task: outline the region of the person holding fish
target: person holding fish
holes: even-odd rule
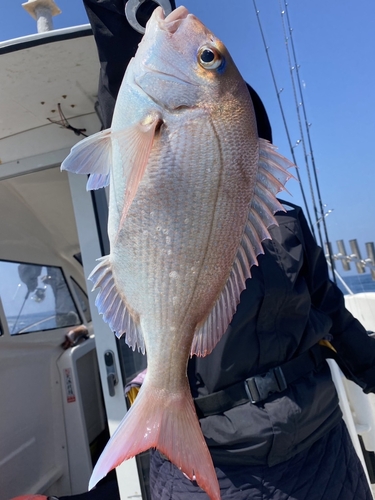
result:
[[[325,256],[313,238],[300,208],[275,198],[290,176],[291,163],[276,152],[265,108],[254,91],[246,85],[223,44],[183,6],[165,13],[151,1],[139,2],[148,21],[145,33],[135,55],[135,48],[140,39],[127,22],[124,12],[125,2],[118,0],[84,0],[96,39],[101,62],[99,110],[104,130],[76,144],[61,168],[90,176],[88,190],[110,185],[108,234],[111,248],[92,273],[99,311],[117,336],[124,335],[128,345],[147,353],[147,374],[139,394],[95,466],[90,488],[125,459],[151,448],[150,486],[152,499],[195,499],[350,500],[371,500],[371,493],[363,470],[346,431],[326,357],[335,357],[348,378],[358,383],[365,392],[375,392],[375,342],[345,308],[342,293],[329,279]]]

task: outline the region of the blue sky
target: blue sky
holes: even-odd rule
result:
[[[375,241],[375,165],[373,151],[375,140],[375,3],[371,0],[363,0],[355,3],[351,0],[318,0],[312,1],[288,0],[288,8],[305,102],[318,178],[323,202],[330,213],[326,219],[330,240],[344,239],[348,250],[348,239],[357,238],[364,257],[364,242]],[[282,154],[291,159],[290,151],[262,41],[252,0],[177,0],[178,5],[183,4],[198,17],[226,44],[243,76],[261,96],[269,115],[273,130],[273,139]],[[292,144],[301,139],[293,96],[280,6],[284,4],[283,0],[256,0],[278,87],[284,89],[280,95],[287,119]],[[2,0],[2,14],[0,20],[0,41],[36,32],[36,23],[24,10],[18,0]],[[56,0],[63,13],[53,19],[56,28],[86,23],[87,19],[81,0]],[[299,171],[309,200],[310,193],[301,143],[295,150]],[[298,181],[290,181],[288,187],[293,197],[283,196],[295,203],[302,204]]]

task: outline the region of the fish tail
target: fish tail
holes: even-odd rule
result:
[[[184,473],[204,490],[212,500],[220,500],[220,491],[213,463],[200,427],[188,387],[184,393],[174,394],[169,394],[164,390],[154,390],[145,381],[133,405],[127,413],[101,455],[95,467],[90,480],[89,489],[93,488],[109,471],[118,466],[124,461],[150,448],[156,448],[162,453]]]

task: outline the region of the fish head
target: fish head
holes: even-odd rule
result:
[[[169,110],[174,110],[187,107],[217,105],[218,100],[222,100],[228,93],[238,98],[238,92],[243,93],[248,100],[248,92],[245,84],[231,57],[223,43],[196,17],[184,7],[180,6],[166,17],[161,7],[156,8],[147,24],[145,34],[132,61],[132,71],[135,84],[141,88],[157,105]]]

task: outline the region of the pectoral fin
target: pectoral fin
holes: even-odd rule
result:
[[[61,169],[81,174],[90,174],[87,186],[87,190],[97,189],[109,185],[110,171],[113,160],[113,146],[119,149],[124,176],[126,180],[126,188],[125,201],[120,226],[124,220],[145,171],[154,140],[155,132],[161,121],[159,114],[155,113],[150,113],[140,122],[132,126],[114,132],[110,129],[99,132],[83,140],[74,146],[68,156],[61,165]]]
[[[68,156],[63,162],[60,169],[80,174],[91,174],[87,184],[87,190],[97,189],[109,185],[109,179],[110,167],[112,160],[111,135],[111,128],[97,133],[81,141],[74,146]]]
[[[113,138],[120,152],[123,168],[123,173],[126,180],[126,185],[125,200],[120,221],[119,230],[120,230],[133,200],[145,171],[153,145],[156,131],[161,122],[161,117],[157,113],[153,113],[146,116],[145,119],[134,126],[115,133]]]

